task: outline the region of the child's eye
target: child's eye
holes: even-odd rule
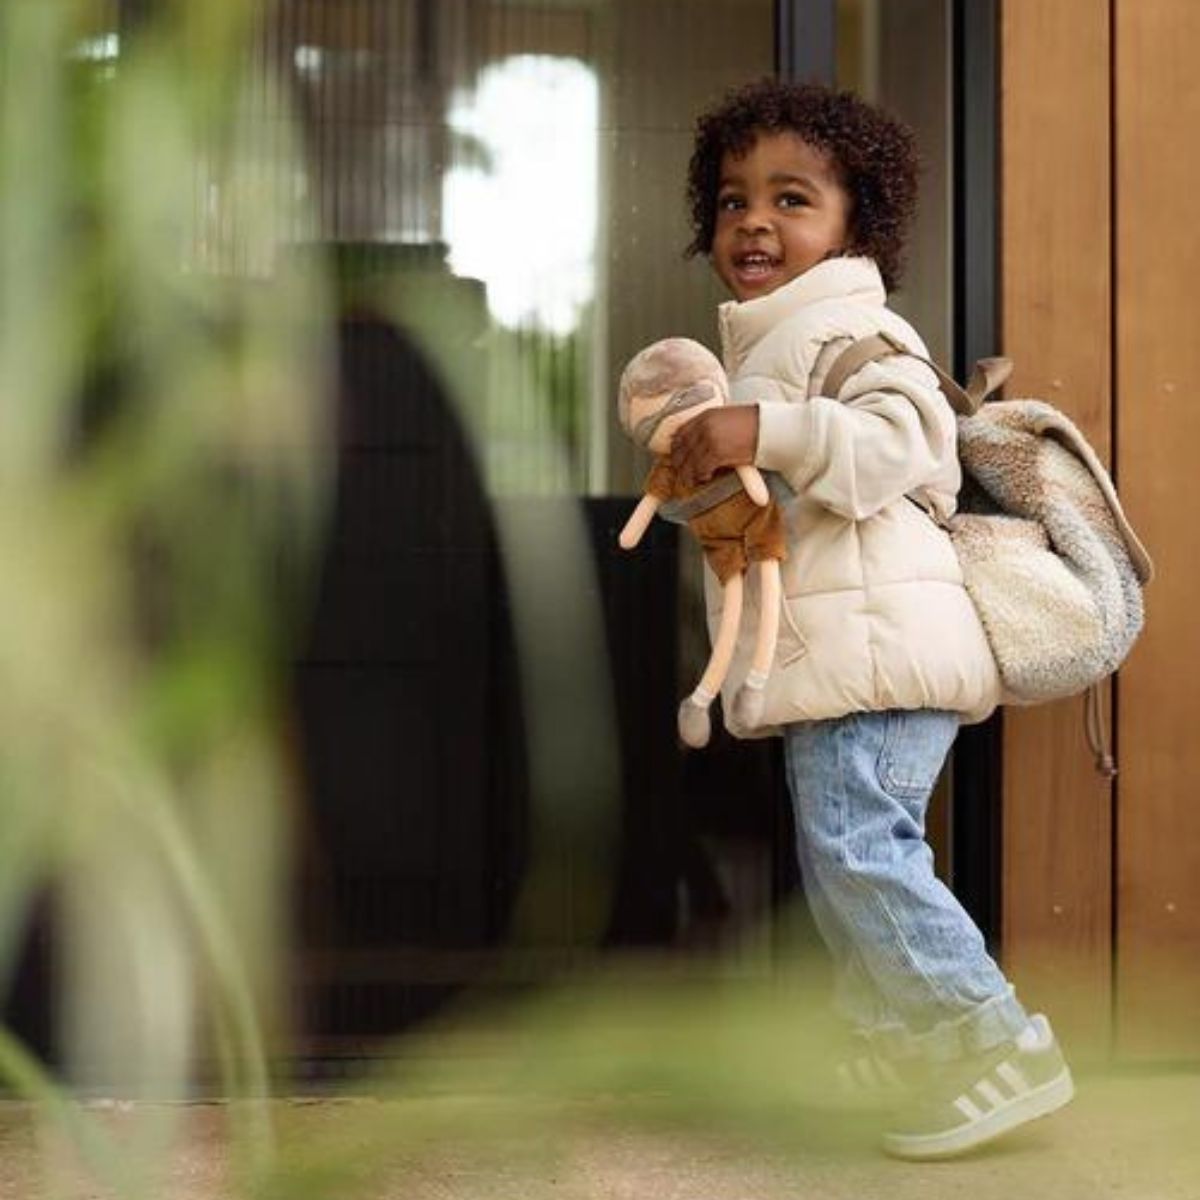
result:
[[[744,207],[744,202],[742,198],[734,194],[730,194],[719,198],[717,206],[719,211],[736,211]]]
[[[804,194],[793,192],[782,193],[779,199],[779,205],[783,208],[790,208],[806,206],[810,203],[808,199]]]

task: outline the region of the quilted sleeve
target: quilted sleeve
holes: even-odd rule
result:
[[[780,473],[794,489],[847,519],[862,520],[909,493],[927,486],[956,492],[958,483],[955,417],[931,370],[917,359],[897,357],[868,364],[843,385],[838,399],[809,395],[786,380],[746,378],[738,382],[739,393],[747,398],[756,391],[760,399],[759,441],[755,465]]]

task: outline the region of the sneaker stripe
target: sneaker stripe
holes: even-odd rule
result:
[[[1015,1097],[1028,1093],[1031,1089],[1023,1074],[1009,1061],[1003,1061],[995,1069],[996,1075],[1011,1087]]]
[[[867,1053],[843,1059],[833,1065],[832,1082],[841,1098],[849,1102],[877,1100],[881,1102],[897,1099],[906,1091],[906,1081],[896,1066],[887,1060]]]
[[[989,1108],[995,1108],[1005,1103],[1009,1098],[992,1082],[985,1078],[976,1085],[974,1090],[978,1093],[987,1104]]]
[[[908,1160],[927,1160],[947,1158],[967,1151],[1036,1118],[1045,1116],[1069,1102],[1074,1092],[1070,1071],[1064,1066],[1052,1080],[1029,1089],[1027,1093],[977,1119],[971,1115],[971,1110],[978,1111],[966,1096],[958,1096],[951,1107],[966,1119],[955,1124],[933,1121],[923,1130],[920,1123],[902,1131],[885,1133],[882,1146],[889,1153]],[[948,1110],[943,1110],[943,1117],[950,1117]]]
[[[837,1071],[840,1086],[848,1093],[876,1090],[897,1084],[898,1080],[893,1074],[889,1074],[885,1064],[876,1063],[868,1057],[860,1057],[838,1064]]]
[[[953,1106],[969,1121],[974,1122],[981,1120],[984,1114],[966,1094],[958,1096],[953,1102]]]

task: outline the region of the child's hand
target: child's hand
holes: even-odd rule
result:
[[[757,447],[759,421],[757,404],[715,407],[704,411],[678,429],[671,442],[670,462],[678,480],[689,488],[708,481],[720,468],[752,465]]]

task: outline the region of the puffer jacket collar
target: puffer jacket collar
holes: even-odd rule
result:
[[[868,257],[837,257],[822,261],[774,292],[745,302],[729,301],[718,307],[718,322],[726,369],[732,374],[737,372],[757,343],[786,317],[803,307],[817,302],[834,299],[848,302],[882,306],[886,303],[886,292],[876,263]]]

